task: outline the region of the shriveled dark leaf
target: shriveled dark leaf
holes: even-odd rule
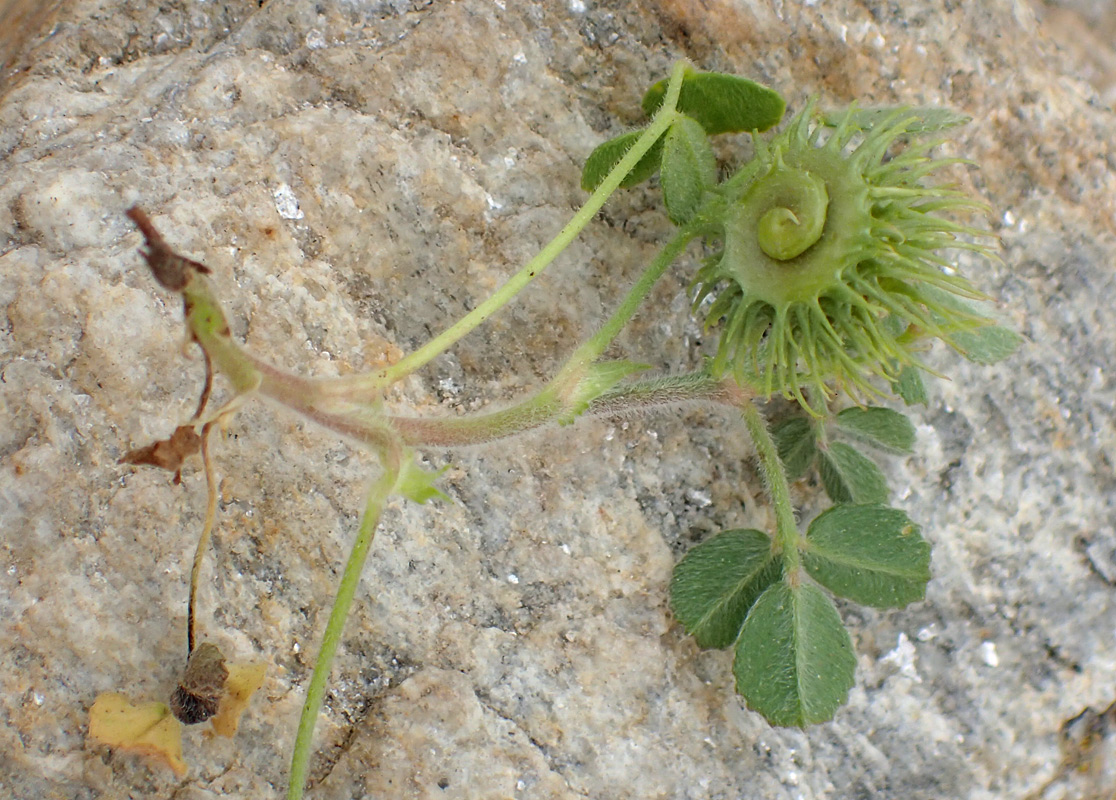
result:
[[[224,657],[219,648],[210,643],[203,643],[197,647],[189,657],[184,675],[172,695],[169,704],[172,712],[178,720],[187,725],[197,724],[205,721],[216,714],[225,691],[225,686],[229,673]]]
[[[177,428],[171,437],[141,448],[130,450],[119,461],[135,465],[151,465],[174,472],[177,477],[186,458],[199,452],[201,447],[201,438],[190,424]]]

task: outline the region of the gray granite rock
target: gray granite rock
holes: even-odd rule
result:
[[[454,504],[391,503],[344,640],[319,730],[313,798],[1035,798],[1112,796],[1113,782],[1094,745],[1113,736],[1105,711],[1116,698],[1116,423],[1116,328],[1108,323],[1116,264],[1116,119],[1027,6],[1016,3],[821,3],[667,0],[656,3],[352,0],[176,3],[80,1],[24,61],[31,66],[0,100],[0,795],[16,797],[269,797],[282,793],[299,707],[374,460],[365,453],[270,406],[249,404],[219,441],[220,524],[203,577],[203,633],[233,660],[267,659],[270,675],[232,742],[188,731],[184,780],[86,741],[87,710],[97,693],[118,689],[138,699],[166,698],[183,664],[187,572],[204,508],[204,480],[193,462],[177,487],[164,472],[118,465],[123,452],[169,434],[191,414],[203,373],[197,353],[182,350],[180,310],[145,273],[124,208],[142,202],[172,244],[213,268],[240,336],[259,354],[314,375],[346,374],[394,361],[482,300],[558,229],[579,202],[578,165],[598,141],[639,123],[638,96],[679,57],[769,82],[797,107],[813,93],[825,104],[942,103],[975,117],[952,148],[983,166],[956,176],[990,203],[1004,258],[973,275],[1028,339],[1015,358],[994,368],[973,367],[940,350],[933,358],[954,380],[934,385],[914,457],[892,465],[902,504],[936,546],[927,601],[894,613],[843,607],[860,655],[856,689],[833,722],[802,731],[771,728],[732,693],[729,655],[698,650],[668,614],[665,586],[679,554],[714,530],[769,521],[742,431],[725,415],[698,411],[629,423],[590,421],[507,444],[428,456],[452,466],[444,482]],[[425,413],[455,413],[509,400],[540,383],[605,315],[669,230],[651,187],[615,198],[592,228],[510,308],[400,388],[393,403]],[[664,368],[693,368],[703,353],[700,328],[686,315],[687,260],[622,339],[623,351]],[[800,486],[805,511],[819,506],[816,487]]]

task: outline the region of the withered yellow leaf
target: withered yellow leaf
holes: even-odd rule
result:
[[[262,685],[266,674],[266,663],[252,663],[250,664],[232,664],[228,666],[228,675],[225,685],[225,693],[221,700],[218,712],[210,721],[216,734],[228,737],[234,736],[237,730],[240,716],[246,708],[251,697]]]
[[[181,725],[165,704],[157,702],[134,704],[126,697],[117,693],[105,693],[98,696],[90,710],[89,734],[91,738],[115,749],[144,756],[165,765],[180,777],[186,774],[187,766],[182,757]]]

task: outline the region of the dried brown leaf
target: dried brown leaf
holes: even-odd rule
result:
[[[153,465],[176,473],[176,480],[186,458],[199,452],[202,440],[191,425],[184,425],[177,428],[170,438],[156,442],[148,446],[128,451],[121,459],[121,463],[127,463],[137,465]]]

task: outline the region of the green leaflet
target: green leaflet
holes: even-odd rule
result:
[[[785,100],[774,91],[753,81],[722,73],[700,72],[690,69],[685,73],[677,109],[698,121],[709,136],[729,132],[764,131],[779,123],[785,112]],[[653,115],[665,98],[666,80],[653,84],[644,96],[642,106],[648,116]]]
[[[917,367],[909,365],[903,368],[897,380],[892,383],[892,391],[909,406],[919,404],[926,405],[928,401],[928,395],[921,374],[921,370]]]
[[[935,287],[926,287],[926,294],[944,307],[971,316],[973,323],[964,329],[948,332],[944,338],[967,359],[975,363],[986,365],[997,363],[1009,357],[1023,341],[1022,336],[1009,328],[994,323],[984,311],[972,303]],[[937,324],[943,321],[939,314],[931,314]]]
[[[801,417],[793,417],[779,423],[772,428],[772,435],[789,480],[797,480],[804,476],[814,462],[817,452],[815,426],[812,419]]]
[[[915,428],[905,415],[884,407],[852,407],[837,413],[835,421],[836,427],[842,432],[853,438],[867,443],[882,450],[896,454],[907,454],[912,452],[915,439]]]
[[[824,421],[803,417],[793,417],[782,421],[773,427],[771,432],[789,481],[804,477],[817,460],[821,479],[830,497],[837,502],[852,503],[872,503],[886,501],[888,493],[885,477],[873,461],[850,444],[839,441],[819,447],[820,426],[827,431],[826,439],[836,436],[862,443],[891,454],[912,453],[915,437],[914,425],[903,414],[887,408],[870,406],[849,408]]]
[[[662,151],[661,180],[664,201],[671,221],[678,225],[687,223],[699,209],[704,193],[716,184],[717,164],[706,134],[701,125],[689,116],[680,116],[671,126],[666,135]]]
[[[780,576],[780,561],[773,555],[771,539],[763,532],[747,529],[726,531],[692,549],[675,567],[670,587],[670,604],[675,615],[703,648],[723,648],[729,646],[736,638],[747,614],[758,596]]]
[[[737,690],[745,699],[750,708],[760,713],[773,725],[802,726],[829,720],[846,699],[854,679],[856,661],[851,640],[832,602],[818,587],[807,581],[794,586],[783,580],[772,584],[755,603],[744,624],[736,643],[733,669]]]
[[[812,521],[801,549],[803,564],[812,577],[838,596],[878,608],[902,607],[923,597],[930,574],[930,546],[921,536],[918,527],[902,511],[878,505],[838,505],[824,512]]]
[[[593,192],[632,146],[642,133],[641,129],[623,134],[608,140],[597,146],[589,156],[583,168],[581,179],[581,188],[586,191]],[[658,171],[661,159],[664,137],[660,137],[636,165],[620,183],[621,188],[629,188],[649,179]]]
[[[819,473],[827,493],[836,503],[879,503],[887,500],[889,493],[885,477],[875,463],[851,446],[841,442],[833,442],[824,450],[819,450]]]
[[[949,340],[968,360],[978,364],[988,365],[997,363],[1009,357],[1023,341],[1022,337],[1014,331],[999,325],[988,325],[972,331],[959,332],[950,336]]]

